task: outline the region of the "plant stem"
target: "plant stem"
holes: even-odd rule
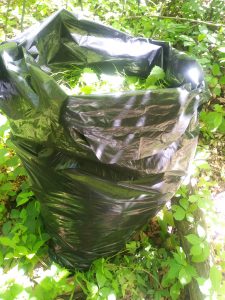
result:
[[[184,21],[192,23],[200,24],[204,24],[213,27],[225,27],[225,24],[219,23],[214,23],[206,21],[200,20],[191,19],[180,17],[163,16],[159,15],[155,15],[145,14],[146,15],[138,16],[139,15],[129,17],[125,17],[125,19],[139,19],[145,17],[153,18],[166,19],[170,19],[178,21]]]
[[[79,0],[79,4],[82,11],[83,11],[83,4],[82,0]]]
[[[5,24],[4,28],[5,40],[6,40],[7,33],[8,21],[9,14],[10,4],[10,0],[8,0],[7,3],[7,9],[5,19]]]
[[[26,0],[23,0],[22,9],[21,22],[20,27],[21,33],[23,30],[23,25],[25,13]]]

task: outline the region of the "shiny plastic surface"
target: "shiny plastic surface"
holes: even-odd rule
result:
[[[95,258],[111,255],[120,250],[124,245],[150,218],[156,214],[175,193],[187,171],[196,149],[198,133],[198,108],[207,96],[204,85],[202,70],[196,61],[170,47],[168,43],[142,38],[136,38],[97,23],[91,22],[65,10],[61,10],[51,16],[40,25],[36,25],[15,39],[0,46],[0,108],[8,116],[12,131],[12,140],[23,163],[28,172],[34,192],[41,203],[43,219],[47,230],[52,237],[51,244],[52,255],[60,263],[70,268],[87,268]],[[171,88],[82,96],[67,96],[49,74],[50,70],[64,70],[72,64],[98,67],[106,72],[110,72],[116,68],[140,76],[146,76],[154,65],[162,66],[171,81]]]

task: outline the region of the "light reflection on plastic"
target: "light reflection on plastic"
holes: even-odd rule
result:
[[[93,50],[94,49],[101,49],[102,51],[106,50],[109,55],[115,56],[113,55],[120,56],[127,56],[128,52],[130,57],[136,57],[136,56],[140,57],[150,53],[156,51],[162,47],[157,45],[156,45],[148,43],[143,47],[143,43],[147,43],[145,41],[141,40],[135,40],[135,44],[134,46],[134,41],[131,39],[127,39],[125,43],[119,39],[113,38],[104,38],[105,40],[103,43],[103,37],[99,37],[95,36],[93,40],[92,37],[88,36],[82,36],[76,33],[77,34],[72,34],[73,38],[77,41],[80,46],[86,46],[87,44],[91,44]],[[103,44],[107,45],[107,50],[102,47]]]
[[[143,117],[139,118],[136,124],[136,127],[141,127],[145,124],[146,118],[146,116],[141,116]]]
[[[135,98],[134,96],[130,98],[127,102],[124,107],[126,108],[124,109],[131,109],[134,105],[136,101],[136,96]]]
[[[183,106],[186,102],[189,94],[186,90],[179,88],[178,87],[179,95],[179,103]]]
[[[13,71],[19,71],[19,68],[16,66],[10,63],[14,62],[13,61],[13,58],[6,52],[5,51],[2,55],[3,59],[5,62],[7,68]]]
[[[195,67],[191,68],[187,71],[187,73],[188,77],[192,80],[191,81],[197,85],[199,84],[200,74],[199,69]]]
[[[102,155],[106,145],[102,144],[100,145],[99,145],[98,149],[97,147],[96,155],[98,159],[101,159]]]
[[[134,138],[135,135],[134,134],[130,134],[126,137],[125,142],[126,144],[130,143]]]
[[[4,116],[0,114],[0,126],[4,125],[7,121],[7,118]]]
[[[151,92],[149,91],[147,92],[143,95],[143,97],[141,103],[141,105],[145,105],[150,99],[150,96]]]
[[[113,126],[114,127],[120,127],[121,123],[121,119],[116,119],[115,121],[114,119]]]

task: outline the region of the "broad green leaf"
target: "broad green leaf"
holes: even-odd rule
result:
[[[171,226],[175,226],[174,225],[173,215],[172,212],[166,209],[164,209],[163,212],[163,221],[167,224]]]
[[[13,188],[13,187],[12,183],[8,182],[0,186],[0,191],[3,192],[7,192],[12,190]]]
[[[17,254],[25,256],[26,255],[29,253],[28,249],[24,246],[16,246],[14,252],[15,250],[15,255],[17,255]]]
[[[193,223],[194,222],[194,218],[193,214],[189,213],[186,213],[186,218],[188,222]]]
[[[160,80],[163,80],[165,77],[165,73],[163,69],[157,66],[155,66],[151,71],[149,76],[147,77],[146,82],[146,87],[151,88],[149,87],[154,88],[152,87],[156,86],[156,82]]]
[[[198,207],[203,209],[207,209],[210,208],[210,205],[208,200],[203,198],[199,198],[199,199],[197,203]]]
[[[213,90],[213,94],[217,95],[215,96],[220,96],[221,94],[221,88],[220,84],[217,84]]]
[[[212,69],[212,74],[215,76],[217,76],[221,74],[220,67],[218,64],[213,64]]]
[[[192,243],[190,244],[195,245],[201,243],[202,239],[200,239],[197,235],[193,234],[188,234],[190,235],[185,236],[189,243]]]
[[[177,205],[172,205],[172,210],[174,211],[173,216],[177,221],[180,221],[184,219],[185,217],[185,210],[181,207]]]
[[[0,244],[4,245],[2,246],[7,246],[13,248],[17,245],[16,244],[15,241],[11,239],[8,237],[0,237]]]
[[[199,255],[193,255],[192,257],[192,261],[195,262],[204,262],[208,257],[210,253],[210,249],[209,246],[207,242],[202,242],[200,245],[200,246],[202,250],[201,254]]]
[[[215,87],[218,83],[218,78],[216,77],[209,77],[207,80],[209,84],[210,87]]]
[[[104,286],[106,281],[107,281],[107,280],[102,272],[98,271],[97,270],[96,277],[98,285],[100,288]]]
[[[225,118],[223,118],[223,120],[221,124],[218,128],[218,132],[223,133],[225,133]]]
[[[215,111],[216,112],[221,113],[225,115],[225,110],[223,106],[218,104],[215,104],[213,107],[213,108]]]
[[[187,272],[186,268],[182,268],[179,273],[178,277],[180,282],[182,285],[186,285],[186,284],[190,283],[190,282],[192,278],[192,276],[188,273],[190,272]]]
[[[183,199],[180,199],[179,203],[186,211],[189,205],[188,200],[184,198],[182,198]]]
[[[205,124],[205,125],[211,132],[215,132],[217,129],[221,124],[223,120],[223,116],[222,113],[215,112],[211,112],[205,113],[207,112],[201,112],[200,115],[201,119]]]
[[[191,195],[190,197],[189,195],[188,201],[192,203],[195,203],[197,200],[198,202],[198,200],[200,196],[196,195]]]
[[[22,205],[26,203],[30,200],[30,196],[31,197],[34,195],[33,192],[29,191],[31,192],[23,192],[18,195],[16,199],[17,205],[17,207]]]
[[[178,282],[174,284],[173,284],[171,288],[170,289],[170,295],[172,300],[176,300],[179,299],[180,294],[181,286],[179,282]]]
[[[190,254],[194,256],[198,256],[201,255],[202,251],[202,250],[199,244],[192,246],[190,250]]]
[[[206,34],[199,34],[198,37],[198,41],[200,42],[206,38]]]
[[[135,241],[132,241],[126,244],[126,249],[131,253],[135,253],[135,252],[137,248],[138,246],[139,248],[139,243]]]
[[[198,275],[198,274],[194,266],[190,265],[187,265],[186,268],[186,272],[188,272],[191,277],[195,277],[195,279]]]
[[[187,263],[186,259],[185,254],[178,253],[174,252],[173,255],[176,261],[181,265],[186,266],[187,264]]]

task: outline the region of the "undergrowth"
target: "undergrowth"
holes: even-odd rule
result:
[[[1,228],[0,247],[0,299],[6,300],[23,299],[41,300],[60,299],[87,299],[91,300],[140,299],[184,299],[189,296],[187,287],[193,282],[197,283],[206,299],[224,299],[225,289],[224,274],[225,266],[224,262],[225,258],[224,238],[218,238],[215,228],[225,228],[223,215],[216,215],[212,196],[223,191],[225,178],[224,155],[225,111],[224,107],[225,99],[225,26],[213,26],[206,22],[223,23],[224,9],[223,0],[201,1],[197,0],[179,1],[119,1],[100,1],[79,1],[80,5],[76,10],[82,8],[89,18],[96,18],[118,29],[136,35],[169,41],[178,49],[183,50],[201,63],[204,69],[206,80],[211,92],[211,98],[200,114],[200,142],[188,184],[181,187],[176,196],[176,204],[172,203],[164,208],[134,239],[127,244],[125,249],[113,257],[96,260],[88,271],[82,272],[75,270],[71,272],[52,262],[48,256],[48,242],[50,238],[45,232],[40,215],[40,204],[30,189],[26,173],[14,151],[10,138],[9,126],[5,117],[0,114],[0,224]],[[3,30],[0,35],[1,39],[15,35],[19,30],[50,14],[61,5],[49,0],[41,1],[29,0],[27,1],[3,1],[0,10],[1,14],[5,16],[2,20]],[[177,222],[187,222],[187,233],[184,237],[190,250],[187,254],[181,246],[181,240],[177,227]],[[209,277],[202,278],[196,265],[208,260],[210,264]],[[202,211],[207,222],[206,228],[200,222],[196,222],[195,213],[198,209]],[[66,1],[61,4],[71,10],[78,4],[73,1]],[[188,19],[202,20],[202,23],[179,20],[179,16]],[[151,14],[173,18],[148,18]],[[126,79],[128,84],[135,85],[138,81]],[[86,90],[79,90],[83,93],[93,92],[93,88]],[[98,74],[95,83],[100,84]],[[190,228],[193,233],[188,233]],[[81,83],[78,89],[82,89]]]

